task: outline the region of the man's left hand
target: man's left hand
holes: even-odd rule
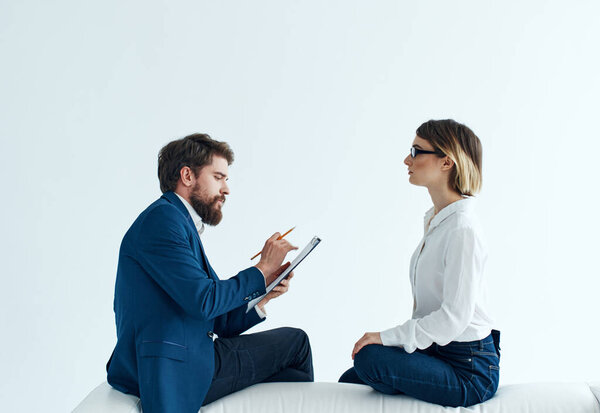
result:
[[[293,271],[284,279],[283,279],[279,285],[273,288],[257,305],[261,311],[265,312],[264,307],[270,300],[278,297],[287,292],[289,288],[289,284],[294,275]]]
[[[367,332],[357,341],[352,352],[352,359],[354,360],[355,355],[361,350],[364,346],[372,344],[382,344],[381,336],[379,332]]]

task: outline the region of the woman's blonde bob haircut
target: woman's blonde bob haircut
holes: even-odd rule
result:
[[[479,139],[470,128],[451,119],[444,120],[431,120],[422,124],[416,131],[417,136],[428,141],[434,147],[437,152],[441,152],[442,156],[448,156],[455,164],[450,174],[449,181],[451,188],[462,195],[473,196],[481,191],[482,181],[482,147]]]

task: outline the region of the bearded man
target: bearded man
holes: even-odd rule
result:
[[[245,335],[239,335],[265,319],[265,303],[286,292],[289,286],[289,279],[268,294],[253,308],[247,308],[252,300],[265,294],[267,285],[277,277],[286,254],[296,248],[276,233],[265,242],[259,263],[226,280],[220,280],[208,261],[201,240],[204,225],[216,225],[222,220],[222,209],[228,194],[228,168],[233,161],[233,153],[228,144],[214,140],[205,134],[194,134],[167,144],[159,153],[158,172],[162,196],[142,212],[126,233],[121,244],[116,280],[114,308],[118,341],[107,365],[107,381],[117,390],[140,397],[144,413],[162,412],[197,413],[200,407],[228,394],[259,382],[286,381],[313,381],[312,355],[308,337],[301,329],[283,328]]]

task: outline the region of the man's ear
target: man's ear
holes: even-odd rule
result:
[[[455,163],[454,162],[449,156],[445,156],[445,157],[443,160],[442,167],[442,171],[447,171],[451,170]]]
[[[185,166],[181,168],[180,173],[180,179],[182,183],[185,187],[191,187],[193,184],[195,176],[193,172],[190,167],[186,166]]]

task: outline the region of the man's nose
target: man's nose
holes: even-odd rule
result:
[[[230,191],[229,192],[229,188],[226,182],[225,182],[222,187],[221,189],[221,193],[227,195],[228,195]]]

